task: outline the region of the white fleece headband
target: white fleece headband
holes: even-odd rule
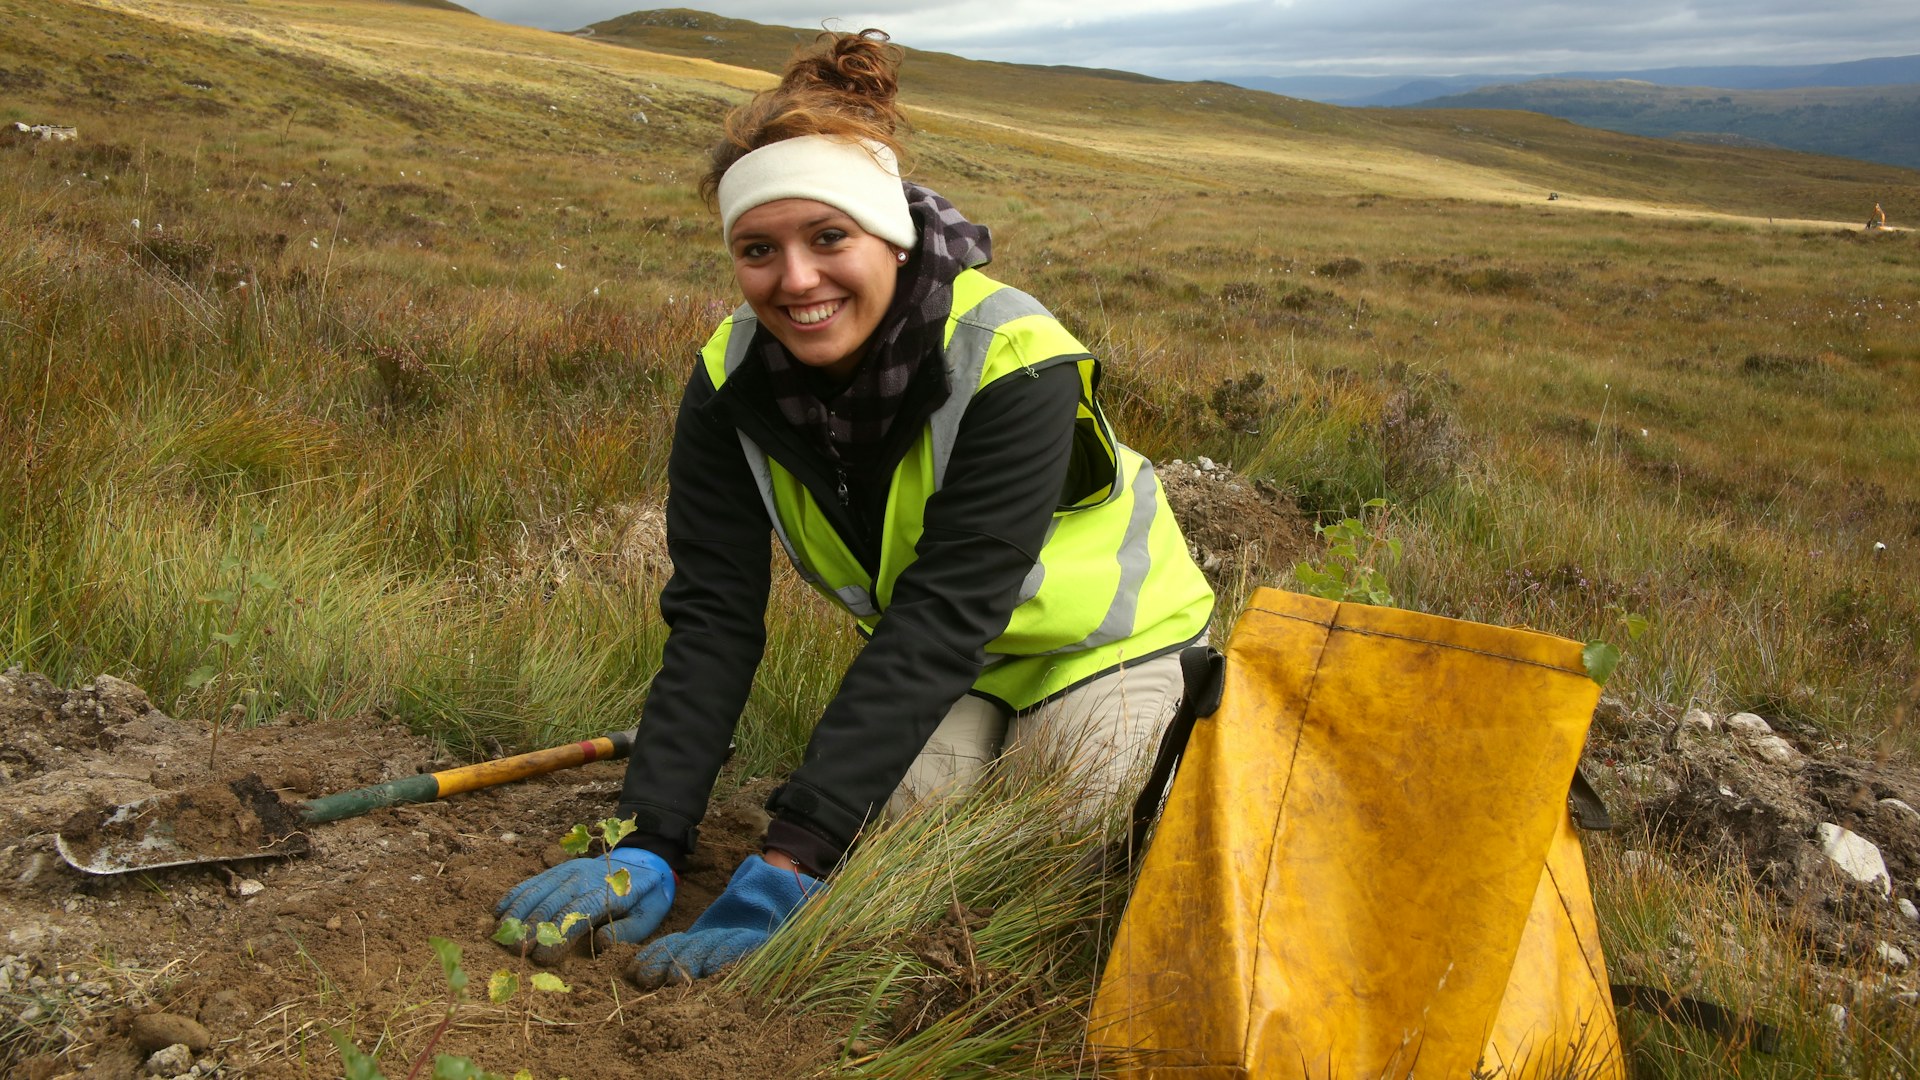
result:
[[[910,215],[895,155],[883,143],[810,135],[770,143],[739,158],[722,177],[717,190],[725,241],[730,244],[733,226],[742,214],[765,203],[791,198],[822,202],[846,213],[866,231],[904,250],[917,246],[918,234]]]

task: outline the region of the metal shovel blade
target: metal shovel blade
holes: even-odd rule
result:
[[[66,863],[87,874],[106,875],[194,864],[303,854],[311,849],[298,809],[284,803],[254,774],[223,784],[215,783],[160,795],[98,811],[85,811],[70,818],[55,836],[55,847]]]

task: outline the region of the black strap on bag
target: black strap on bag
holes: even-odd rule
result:
[[[1780,1034],[1775,1026],[1755,1021],[1717,1004],[1677,995],[1643,985],[1614,983],[1610,986],[1612,1001],[1616,1008],[1628,1007],[1657,1016],[1676,1024],[1682,1024],[1732,1042],[1742,1043],[1761,1053],[1775,1055],[1779,1053]]]
[[[1224,656],[1211,646],[1197,644],[1179,653],[1182,672],[1183,694],[1179,709],[1163,735],[1150,773],[1137,798],[1131,816],[1131,831],[1122,858],[1129,867],[1144,850],[1147,836],[1158,817],[1178,763],[1197,720],[1212,715],[1219,707],[1223,691],[1225,663]]]
[[[1611,817],[1600,796],[1580,770],[1576,767],[1568,797],[1568,808],[1574,822],[1579,829],[1590,831],[1610,831],[1613,825]]]

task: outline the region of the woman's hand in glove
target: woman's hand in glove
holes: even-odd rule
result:
[[[588,917],[567,929],[567,945],[590,928],[597,928],[596,940],[602,945],[639,942],[653,932],[668,913],[675,895],[675,879],[671,869],[662,857],[643,848],[614,848],[607,857],[585,857],[568,860],[526,880],[509,892],[496,907],[497,917],[518,919],[530,926],[541,921],[559,922],[571,911]],[[617,895],[607,878],[623,869],[629,873],[629,887],[625,895]],[[522,947],[531,951],[533,938],[529,935]]]
[[[825,883],[798,870],[775,867],[756,855],[748,857],[735,872],[725,890],[687,931],[664,936],[638,953],[627,972],[631,980],[646,989],[706,977],[760,947],[771,935],[808,898],[825,889]]]

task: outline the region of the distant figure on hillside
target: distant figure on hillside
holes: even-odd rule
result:
[[[1886,217],[1880,204],[1876,203],[1872,213],[1866,224],[1866,228],[1869,230],[1886,228]]]

